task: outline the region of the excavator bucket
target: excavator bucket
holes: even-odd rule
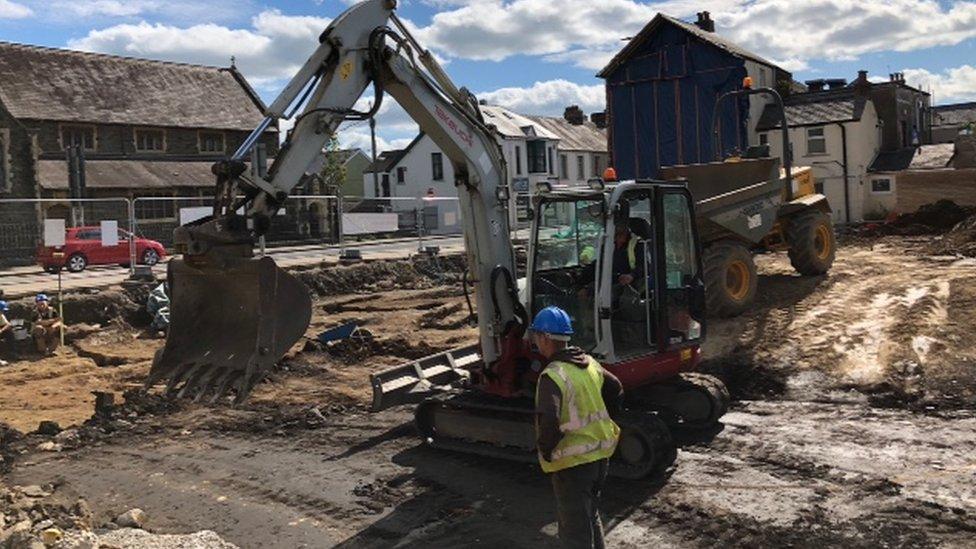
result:
[[[233,389],[236,403],[241,402],[282,356],[304,335],[311,317],[311,301],[308,290],[298,279],[279,268],[271,258],[231,258],[213,262],[173,259],[168,266],[168,280],[171,306],[169,331],[165,346],[156,353],[147,383],[147,387],[166,379],[168,392],[200,399],[208,395],[215,401]]]

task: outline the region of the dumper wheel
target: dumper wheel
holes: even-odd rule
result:
[[[704,260],[706,299],[709,314],[720,317],[732,317],[741,314],[750,306],[756,295],[758,278],[756,267],[751,252],[742,244],[728,239],[709,245],[705,251]]]
[[[826,213],[819,211],[811,211],[802,214],[792,219],[789,225],[787,235],[790,246],[788,254],[792,265],[796,271],[803,275],[810,276],[825,274],[831,267],[835,257],[836,247],[836,240],[830,217]]]

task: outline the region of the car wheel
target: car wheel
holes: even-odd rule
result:
[[[84,270],[88,264],[88,260],[83,254],[77,253],[70,256],[67,261],[66,265],[67,269],[71,272],[80,272]]]
[[[156,265],[159,261],[160,257],[158,252],[154,249],[149,249],[145,250],[143,254],[142,261],[143,265],[152,266]]]
[[[55,266],[51,266],[49,267],[45,267],[44,270],[49,273],[52,274],[56,274],[62,269],[59,267]]]

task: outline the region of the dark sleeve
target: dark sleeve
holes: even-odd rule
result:
[[[608,411],[612,414],[618,413],[622,410],[623,400],[623,388],[621,382],[614,375],[604,368],[603,370],[604,380],[601,391],[601,394]]]
[[[551,458],[551,454],[563,437],[559,427],[559,423],[561,400],[561,393],[555,382],[547,375],[542,375],[539,379],[537,390],[536,409],[536,442],[538,450],[548,462]]]

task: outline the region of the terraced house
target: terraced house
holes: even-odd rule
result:
[[[205,195],[212,192],[213,180],[210,168],[214,161],[232,152],[261,120],[264,105],[237,69],[172,63],[0,42],[0,207],[8,209],[1,222],[2,248],[33,247],[34,242],[10,241],[17,234],[38,234],[24,228],[24,224],[39,224],[43,217],[71,218],[69,202],[32,205],[34,216],[21,203],[14,214],[3,200],[13,198],[85,198]],[[144,200],[136,214],[143,219],[175,220],[177,216],[172,202]],[[268,156],[275,156],[279,142],[277,128],[270,128],[262,141]],[[69,178],[68,151],[74,148],[79,159],[73,163],[77,177]],[[69,179],[84,185],[69,185]]]

